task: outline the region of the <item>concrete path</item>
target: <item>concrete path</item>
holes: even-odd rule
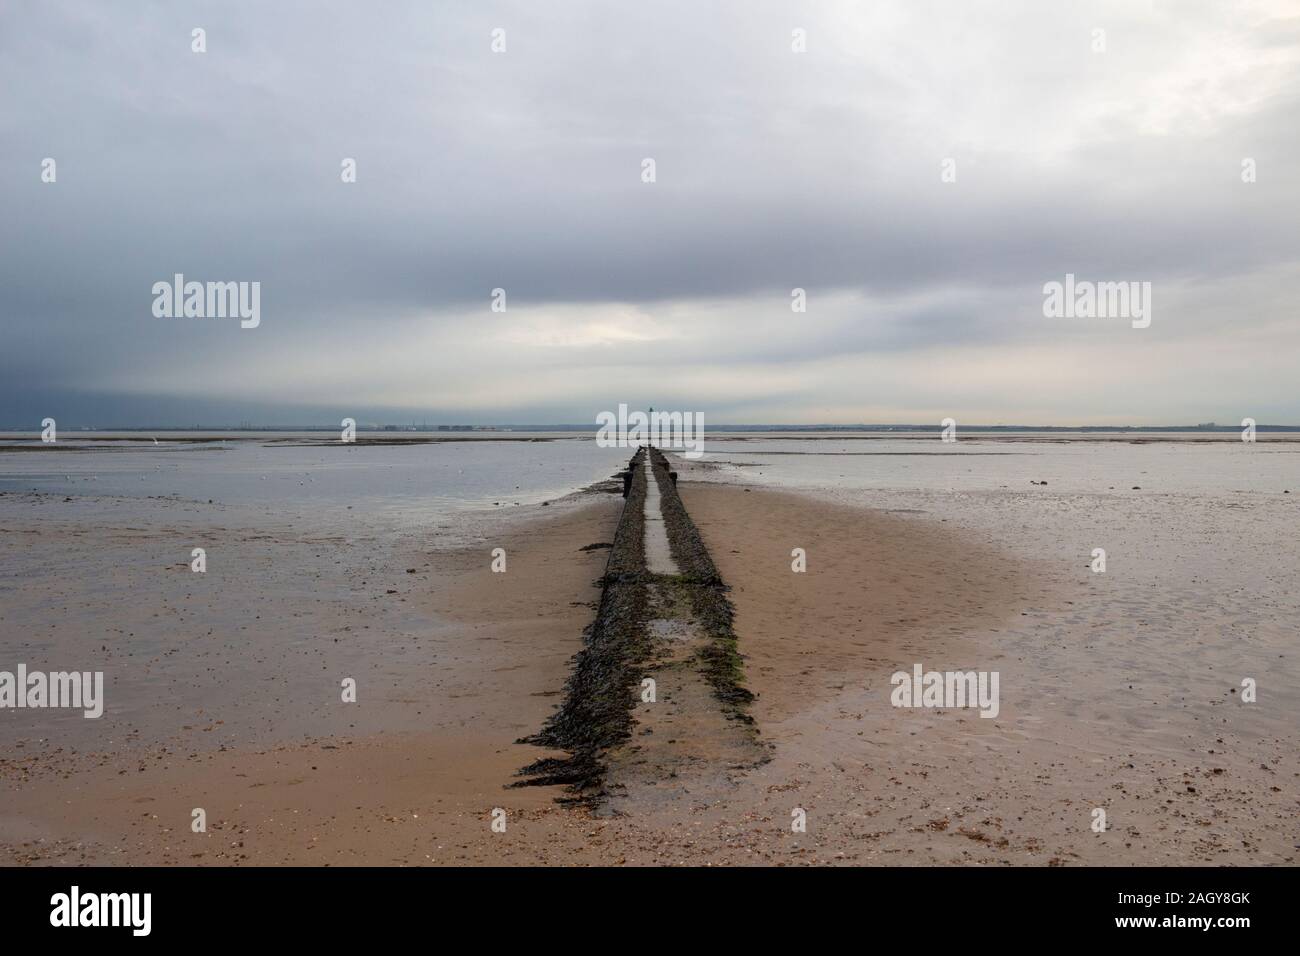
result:
[[[680,571],[672,557],[667,533],[661,510],[661,498],[657,480],[651,468],[649,456],[643,466],[647,469],[646,478],[644,547],[647,570],[654,574],[677,575]]]
[[[651,649],[644,663],[644,676],[631,713],[636,726],[629,741],[607,754],[606,799],[596,815],[655,816],[660,819],[678,818],[677,826],[683,833],[698,823],[698,810],[726,798],[746,771],[760,764],[767,756],[752,729],[723,710],[703,665],[713,639],[698,623],[690,584],[680,579],[681,570],[672,557],[657,475],[647,455],[644,538],[646,567],[650,572],[677,580],[658,578],[648,584],[646,626]]]

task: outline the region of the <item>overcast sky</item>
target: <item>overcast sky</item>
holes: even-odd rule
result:
[[[19,2],[5,0],[0,22],[0,425],[113,424],[337,423],[340,418],[506,423],[585,422],[620,403],[703,412],[709,422],[904,422],[1037,423],[1300,422],[1300,3],[860,2],[561,2],[275,3]],[[1082,280],[1151,282],[1152,324],[1137,330],[1124,318],[1045,319],[1043,285],[1069,273]],[[154,317],[152,286],[180,272],[189,280],[261,282],[261,326],[243,330],[236,319]],[[791,311],[793,288],[806,289],[807,313]],[[357,182],[340,181],[345,157],[356,158]],[[206,53],[191,52],[193,29],[206,30]],[[492,289],[506,290],[506,312],[491,311]],[[56,160],[56,182],[41,181],[45,157]],[[806,53],[791,50],[794,29],[806,30]],[[655,159],[656,182],[641,181],[645,157]],[[493,29],[505,30],[505,52],[493,53]]]

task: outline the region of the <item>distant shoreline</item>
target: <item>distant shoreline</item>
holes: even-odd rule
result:
[[[354,442],[340,442],[337,429],[249,430],[141,429],[81,430],[70,428],[60,432],[58,443],[43,443],[39,430],[0,432],[0,452],[91,451],[104,445],[134,443],[149,445],[252,443],[283,447],[339,447],[417,445],[472,442],[540,442],[596,440],[595,426],[581,429],[456,432],[413,432],[358,429]],[[1036,428],[971,426],[960,429],[957,443],[977,441],[1028,443],[1090,442],[1159,443],[1241,443],[1241,429],[1181,427],[1158,428],[1054,427]],[[705,444],[778,440],[801,441],[933,441],[941,435],[938,426],[917,426],[907,431],[868,426],[858,429],[840,428],[820,431],[813,428],[770,429],[721,427],[706,431]],[[1259,425],[1255,430],[1259,443],[1300,442],[1300,426]]]
[[[357,434],[385,436],[385,440],[412,440],[413,435],[441,440],[467,440],[525,434],[583,435],[596,433],[597,423],[588,423],[571,423],[540,425],[489,425],[420,427],[368,424],[356,425]],[[269,425],[247,426],[213,425],[135,425],[89,426],[82,423],[60,424],[60,433],[103,436],[118,435],[188,434],[249,438],[266,435],[339,434],[340,428],[333,425]],[[1194,425],[1012,425],[959,424],[961,433],[1015,434],[1020,433],[1108,433],[1125,434],[1148,433],[1240,434],[1243,425],[1206,423]],[[708,431],[715,434],[764,434],[797,433],[866,434],[905,437],[910,434],[932,434],[942,432],[942,424],[721,424],[708,426]],[[40,436],[41,430],[35,423],[27,426],[11,424],[0,430],[0,441]],[[1256,432],[1300,432],[1300,424],[1256,424]]]

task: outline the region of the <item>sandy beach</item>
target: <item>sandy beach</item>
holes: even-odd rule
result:
[[[1223,643],[1242,622],[1232,599],[1154,601],[1150,587],[1110,591],[1060,544],[1052,521],[1029,506],[1018,511],[1023,526],[999,535],[932,506],[866,507],[827,495],[692,478],[684,462],[680,496],[729,591],[752,726],[725,720],[715,698],[669,678],[671,661],[656,659],[665,697],[653,715],[638,703],[632,739],[609,756],[610,799],[597,806],[566,805],[560,786],[515,787],[520,769],[549,753],[518,741],[537,732],[558,703],[600,595],[599,582],[624,502],[601,489],[519,509],[469,546],[430,548],[416,533],[323,539],[286,528],[248,534],[215,507],[159,501],[114,520],[112,501],[6,493],[0,559],[31,569],[8,584],[2,619],[10,648],[36,659],[59,635],[110,621],[119,633],[101,651],[110,666],[130,654],[177,686],[205,684],[203,669],[238,660],[254,675],[226,707],[154,694],[155,707],[119,716],[111,739],[65,717],[54,733],[19,738],[0,762],[0,862],[12,864],[689,864],[1293,864],[1297,755],[1291,711],[1237,704],[1227,672],[1241,656],[1272,685],[1294,665],[1281,644],[1286,605],[1256,605],[1251,634]],[[999,670],[1003,682],[1000,714],[891,707],[890,674],[913,667]],[[245,568],[240,601],[199,595],[189,576],[161,562],[128,560],[126,549],[171,533],[183,542],[201,525],[230,565]],[[67,583],[117,549],[111,589],[86,591]],[[1194,648],[1206,682],[1179,685],[1175,666]],[[338,674],[359,674],[359,703],[338,703]],[[271,620],[280,640],[254,645],[244,629]],[[307,662],[320,681],[304,690],[287,679]],[[493,573],[490,551],[505,548],[509,571]],[[807,573],[791,572],[791,549],[806,551]],[[207,833],[190,831],[193,809],[207,812]],[[1096,807],[1110,816],[1106,833],[1089,828]],[[804,811],[807,832],[791,832],[794,811]],[[505,832],[493,830],[494,811],[504,811]]]
[[[370,603],[342,632],[379,631],[390,641],[405,627],[427,629],[418,640],[381,649],[373,642],[339,660],[330,673],[354,673],[359,660],[400,656],[403,685],[392,698],[370,691],[368,679],[360,680],[357,705],[344,705],[333,689],[317,711],[345,711],[323,721],[332,731],[276,743],[304,725],[287,706],[286,732],[267,729],[281,717],[274,701],[247,701],[263,720],[243,722],[263,746],[209,740],[226,722],[212,713],[207,725],[154,737],[156,728],[72,749],[27,741],[3,760],[4,801],[0,802],[0,838],[7,863],[417,864],[435,862],[497,862],[512,855],[513,841],[479,842],[494,806],[522,816],[549,810],[557,793],[543,788],[505,790],[518,770],[539,753],[514,741],[536,729],[551,708],[590,615],[605,552],[582,548],[608,539],[622,501],[615,495],[595,493],[543,510],[494,543],[510,554],[508,575],[492,574],[488,550],[476,548],[435,552],[396,551],[380,574],[402,575],[406,609],[392,609],[392,595]],[[357,707],[363,726],[424,724],[421,730],[361,734],[348,728],[346,706]],[[369,661],[376,681],[394,682],[392,660]],[[208,813],[208,834],[191,833],[189,819],[197,806]],[[296,625],[296,633],[322,626],[336,609],[329,608]],[[109,541],[122,530],[105,528],[94,536]],[[73,538],[66,548],[95,548]],[[264,571],[290,565],[267,561]]]

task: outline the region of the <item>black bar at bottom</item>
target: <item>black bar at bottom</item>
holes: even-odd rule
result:
[[[566,938],[602,949],[619,941],[634,947],[713,939],[729,941],[765,936],[785,924],[806,937],[847,933],[863,942],[892,939],[984,945],[1017,939],[1054,945],[1097,938],[1187,942],[1196,939],[1227,947],[1295,926],[1288,905],[1295,874],[1285,869],[1042,868],[1038,869],[724,869],[387,869],[381,868],[0,869],[0,923],[6,943],[28,938],[105,942],[322,942],[334,946],[352,940],[400,939],[461,946],[499,939],[512,946],[562,944]],[[74,885],[83,911],[92,919],[119,917],[120,926],[51,925],[67,919]],[[148,893],[148,936],[140,935],[145,898],[100,895]]]

